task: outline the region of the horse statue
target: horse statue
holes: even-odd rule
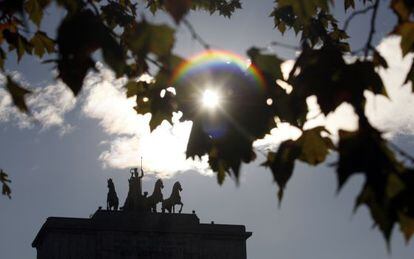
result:
[[[182,191],[182,188],[180,182],[178,182],[178,181],[174,183],[171,195],[169,198],[162,201],[162,212],[164,213],[166,209],[170,214],[171,212],[175,213],[175,205],[181,205],[180,209],[178,213],[181,213],[183,207],[183,203],[181,201],[180,191]]]
[[[109,191],[108,189],[107,200],[107,210],[118,210],[119,201],[116,193],[114,184],[111,178],[109,180],[108,178],[107,184]]]
[[[153,193],[146,199],[146,203],[147,209],[148,209],[152,212],[157,212],[157,203],[164,201],[163,200],[163,195],[161,191],[164,187],[163,183],[161,179],[158,179],[155,184]]]

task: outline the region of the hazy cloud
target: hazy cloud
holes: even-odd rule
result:
[[[367,99],[366,108],[367,116],[372,124],[385,133],[385,137],[390,138],[397,134],[414,135],[414,94],[412,94],[411,83],[404,84],[405,77],[411,66],[413,55],[408,55],[403,58],[399,44],[401,40],[397,37],[389,37],[380,43],[377,49],[390,65],[388,69],[379,69],[379,73],[385,85],[389,98],[382,96],[376,96],[367,91],[365,95]],[[334,141],[337,139],[337,133],[339,129],[350,130],[357,130],[357,117],[354,112],[352,106],[346,103],[341,105],[332,113],[325,116],[321,113],[315,96],[311,96],[307,100],[309,112],[306,118],[311,119],[305,124],[304,128],[312,128],[316,126],[323,125],[333,134]],[[272,130],[270,134],[263,139],[255,142],[255,146],[260,149],[270,149],[274,150],[278,146],[280,142],[289,139],[297,139],[300,135],[300,130],[285,123],[279,123],[277,128]],[[282,64],[282,71],[286,79],[294,63],[291,59]],[[291,87],[285,83],[282,86],[289,92]]]
[[[149,127],[150,114],[142,115],[137,114],[133,108],[135,104],[134,98],[127,99],[123,88],[126,78],[116,79],[111,71],[97,63],[99,72],[89,74],[85,80],[83,89],[78,101],[84,116],[98,120],[104,132],[108,134],[108,139],[101,144],[106,148],[99,157],[105,167],[118,168],[122,169],[139,165],[140,157],[144,158],[143,165],[146,170],[164,177],[170,176],[177,172],[193,169],[205,174],[212,174],[208,167],[207,156],[200,160],[186,159],[185,153],[192,122],[178,122],[180,114],[173,114],[173,125],[165,122],[151,133]],[[379,71],[388,91],[389,99],[382,96],[375,96],[367,92],[367,113],[371,122],[380,129],[387,132],[387,137],[391,137],[395,134],[414,134],[414,96],[411,92],[411,84],[402,85],[406,75],[411,65],[412,56],[408,55],[402,59],[398,38],[394,37],[383,40],[378,47],[379,52],[384,56],[389,65],[389,69]],[[75,99],[70,91],[60,82],[45,87],[33,88],[34,93],[28,100],[28,104],[36,120],[44,128],[58,127],[63,134],[71,129],[71,125],[65,122],[64,115],[73,109],[75,105]],[[338,129],[355,130],[357,126],[357,119],[350,105],[344,104],[338,107],[335,112],[325,117],[320,112],[316,97],[312,96],[307,99],[310,112],[307,116],[310,120],[306,123],[305,128],[310,128],[324,124],[336,139]],[[9,94],[1,87],[0,92],[0,122],[13,122],[23,129],[32,127],[36,124],[26,115],[18,112],[12,104]],[[300,137],[300,131],[296,128],[284,123],[278,123],[278,128],[273,129],[270,134],[254,143],[255,147],[259,149],[276,149],[279,143],[287,139]],[[282,69],[286,77],[292,67],[293,61],[289,60],[283,64]],[[289,85],[285,85],[285,89],[289,92]],[[150,76],[145,78],[150,81]]]
[[[159,176],[166,177],[171,176],[176,172],[194,169],[202,173],[210,174],[206,158],[199,160],[186,159],[185,152],[189,135],[191,128],[191,122],[178,122],[179,114],[175,114],[173,118],[173,126],[166,122],[164,122],[151,133],[149,128],[150,114],[142,115],[137,114],[133,108],[135,105],[135,99],[131,98],[127,99],[123,86],[125,83],[125,79],[116,79],[111,71],[99,65],[99,73],[89,74],[86,80],[83,94],[82,109],[84,115],[98,120],[104,131],[110,135],[110,140],[101,143],[109,148],[101,154],[100,158],[105,166],[116,168],[126,168],[135,166],[139,166],[140,157],[143,157],[143,167],[151,173],[155,173]]]
[[[59,81],[54,84],[51,84],[44,87],[34,87],[28,86],[27,88],[31,90],[32,94],[28,95],[26,101],[32,115],[32,116],[19,112],[17,108],[13,105],[11,97],[9,93],[4,88],[0,88],[0,122],[11,122],[16,124],[20,128],[32,128],[36,125],[41,125],[42,130],[57,127],[61,135],[69,132],[72,128],[72,126],[64,120],[64,115],[70,111],[75,107],[76,100],[71,92],[62,82]],[[29,85],[22,80],[20,74],[14,73],[13,78],[18,81],[22,82],[23,85]],[[3,86],[5,82],[5,77],[0,74],[0,82]]]

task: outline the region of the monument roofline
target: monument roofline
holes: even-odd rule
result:
[[[228,239],[240,239],[245,240],[251,236],[253,232],[246,232],[245,226],[241,225],[211,224],[200,223],[199,219],[195,213],[191,214],[148,213],[143,213],[120,211],[97,210],[91,218],[49,217],[43,225],[32,243],[32,247],[38,247],[41,243],[48,233],[63,232],[79,233],[80,232],[85,233],[89,232],[94,233],[101,231],[139,232],[148,232],[169,233],[212,235]]]

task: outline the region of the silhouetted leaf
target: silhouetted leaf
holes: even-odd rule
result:
[[[317,13],[318,9],[321,9],[327,11],[329,10],[329,0],[277,0],[278,8],[288,6],[292,7],[292,9],[298,20],[304,24],[309,23],[311,17],[315,15]]]
[[[147,91],[149,87],[149,85],[145,82],[140,81],[138,82],[134,80],[130,81],[128,81],[124,87],[127,89],[127,98],[137,95],[140,96],[144,95]]]
[[[55,44],[54,40],[53,40],[47,36],[47,34],[41,31],[37,31],[36,33],[30,41],[30,42],[33,46],[33,48],[34,54],[41,58],[46,52],[49,54],[53,53],[55,50]]]
[[[377,67],[377,66],[381,66],[386,69],[387,67],[388,69],[388,65],[386,61],[381,55],[378,51],[375,50],[374,52],[373,59],[373,65]]]
[[[293,172],[295,161],[300,155],[300,148],[295,141],[290,140],[282,142],[279,147],[277,153],[269,152],[267,160],[263,165],[271,168],[272,173],[275,180],[279,187],[278,195],[279,203],[282,200],[285,187]]]
[[[123,37],[128,48],[132,51],[138,56],[145,55],[150,52],[158,56],[165,56],[169,55],[173,46],[174,42],[174,30],[166,25],[158,25],[148,24],[145,20],[135,26],[137,27],[130,28],[126,30]]]
[[[200,0],[192,0],[192,9],[196,9],[194,10],[200,9],[208,11],[211,15],[212,14],[216,12],[219,12],[219,14],[229,18],[236,9],[241,9],[242,6],[240,0],[216,0],[212,1]]]
[[[6,58],[6,54],[2,48],[0,48],[0,68],[3,72],[4,70],[4,62]]]
[[[252,48],[247,51],[248,56],[251,60],[252,64],[256,66],[261,72],[266,74],[269,75],[270,79],[269,80],[274,83],[277,79],[281,79],[283,78],[282,74],[281,69],[280,67],[283,61],[276,56],[274,55],[265,55],[260,53],[259,49],[255,48]]]
[[[404,84],[409,83],[407,82],[411,82],[412,87],[412,91],[414,91],[414,59],[413,59],[409,72],[407,73],[406,78],[404,82]]]
[[[92,53],[97,49],[102,48],[103,58],[116,74],[117,78],[124,73],[126,67],[123,50],[114,38],[109,30],[102,22],[99,17],[95,16],[90,10],[85,10],[74,15],[66,17],[59,26],[57,42],[59,49],[59,57],[58,64],[59,76],[71,89],[76,96],[82,88],[83,80],[90,68],[94,68],[94,62],[91,57]]]
[[[400,213],[398,214],[399,218],[399,222],[401,230],[403,233],[407,243],[409,242],[414,233],[414,218],[407,216],[402,213]]]
[[[15,50],[17,54],[17,58],[18,62],[19,62],[25,53],[30,54],[32,53],[32,46],[25,37],[24,37],[17,32],[14,32],[8,29],[4,30],[3,31],[3,36],[6,40],[9,45],[9,51],[14,50]]]
[[[311,165],[316,165],[324,161],[329,152],[330,149],[334,149],[334,145],[330,138],[326,137],[322,137],[321,134],[323,131],[325,134],[329,134],[324,127],[317,127],[309,130],[305,130],[300,138],[296,142],[301,145],[301,150],[299,158],[302,161],[307,163]]]
[[[29,113],[29,110],[26,104],[25,97],[26,95],[31,93],[32,92],[22,87],[17,83],[9,76],[7,76],[7,80],[6,87],[12,98],[12,100],[14,104],[20,111],[24,112]]]
[[[400,44],[403,55],[404,56],[410,52],[411,52],[413,48],[414,38],[414,22],[406,22],[399,24],[394,30],[394,34],[397,34],[401,36],[401,42]]]
[[[192,4],[192,0],[165,0],[165,6],[166,10],[173,18],[177,24],[178,24],[185,15],[189,10]]]
[[[2,195],[7,195],[10,199],[11,197],[11,190],[9,185],[7,184],[11,182],[8,177],[8,174],[6,173],[1,169],[0,170],[0,181],[2,184]]]
[[[349,9],[350,8],[355,9],[355,4],[354,0],[344,0],[344,7],[345,11]]]
[[[29,14],[29,18],[39,27],[43,17],[43,9],[52,1],[50,0],[27,0],[24,5],[24,7],[25,11]]]
[[[402,0],[392,0],[390,6],[398,17],[400,21],[400,22],[407,21],[408,21],[412,13],[414,8],[414,4],[412,1]]]

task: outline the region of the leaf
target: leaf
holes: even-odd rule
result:
[[[278,198],[280,203],[283,197],[284,190],[288,181],[292,175],[294,167],[295,161],[300,155],[300,148],[297,143],[291,140],[287,140],[289,141],[282,142],[279,147],[277,153],[269,152],[267,160],[263,165],[270,168],[272,172],[274,179],[279,187]]]
[[[199,9],[205,10],[209,12],[210,14],[214,14],[215,12],[219,12],[219,14],[225,17],[229,18],[237,9],[241,9],[242,7],[240,0],[216,0],[212,1],[198,0],[192,0],[193,6],[192,4],[192,9],[196,10]]]
[[[127,89],[127,98],[137,95],[141,97],[143,97],[147,91],[149,87],[149,86],[146,82],[131,80],[127,82],[124,87]]]
[[[55,50],[55,44],[54,40],[48,37],[46,33],[41,31],[37,31],[36,33],[30,41],[30,44],[33,45],[34,54],[41,58],[46,52],[49,54],[53,53]]]
[[[278,8],[287,6],[291,6],[293,11],[297,17],[297,18],[300,22],[304,24],[308,24],[310,22],[310,18],[316,14],[318,9],[321,9],[327,11],[329,10],[329,0],[277,0],[278,6]]]
[[[399,213],[398,215],[401,232],[403,232],[405,239],[407,243],[409,242],[414,233],[414,218],[408,216],[403,213]]]
[[[192,4],[192,0],[165,0],[165,3],[164,1],[166,11],[173,17],[174,21],[178,24],[185,15],[186,15],[190,8]]]
[[[406,78],[404,82],[404,84],[408,84],[406,83],[411,82],[412,91],[414,91],[414,59],[413,59],[410,70],[409,71],[406,76]]]
[[[267,161],[263,165],[271,168],[275,180],[279,187],[278,197],[280,202],[283,196],[283,192],[287,182],[290,178],[293,172],[295,160],[298,159],[312,165],[316,165],[324,161],[329,152],[330,149],[334,149],[334,143],[327,137],[321,137],[322,132],[328,133],[324,127],[317,127],[303,131],[301,137],[296,140],[288,140],[281,143],[276,153],[269,151]]]
[[[10,199],[11,197],[11,190],[9,185],[7,184],[10,183],[11,183],[11,181],[8,177],[8,174],[6,173],[1,169],[0,170],[0,181],[2,184],[2,194],[5,195],[7,195]]]
[[[398,17],[400,22],[407,21],[408,21],[410,17],[412,14],[414,8],[414,4],[412,1],[402,0],[392,0],[390,7]]]
[[[274,82],[278,79],[283,79],[283,76],[281,71],[281,67],[280,67],[283,61],[276,56],[274,55],[265,55],[260,53],[259,49],[253,47],[248,50],[247,53],[253,65],[257,67],[262,73],[265,73],[270,76],[271,80]]]
[[[138,24],[137,24],[135,28],[131,28],[125,31],[123,38],[127,47],[138,56],[146,56],[150,52],[160,57],[170,55],[175,40],[174,37],[174,30],[166,25],[155,25],[148,23],[145,20]]]
[[[12,98],[12,100],[15,106],[21,111],[29,114],[29,110],[26,104],[25,97],[26,95],[31,93],[32,92],[22,87],[17,83],[9,76],[7,76],[7,80],[6,87]]]
[[[24,5],[25,11],[29,14],[29,18],[39,27],[43,17],[43,10],[38,1],[39,0],[27,0]]]
[[[378,51],[375,50],[373,56],[373,61],[372,61],[375,67],[381,66],[386,69],[388,68],[388,65],[386,61],[381,55]]]
[[[101,44],[102,48],[102,52],[105,63],[109,65],[112,70],[114,71],[117,78],[121,77],[125,73],[126,69],[125,57],[123,48],[122,48],[116,40],[110,35],[109,30],[108,32],[102,35]]]
[[[307,163],[311,165],[316,165],[324,161],[325,161],[326,157],[329,153],[329,149],[334,149],[334,145],[331,139],[327,137],[322,137],[321,134],[323,132],[327,133],[324,127],[317,127],[304,131],[299,139],[296,142],[300,144],[301,148],[299,159],[302,161]]]
[[[124,73],[126,66],[124,59],[124,52],[120,45],[114,38],[111,32],[93,12],[89,10],[85,10],[72,15],[67,16],[62,22],[59,27],[57,41],[59,53],[58,66],[59,76],[71,89],[76,96],[79,93],[83,84],[83,80],[89,69],[94,68],[95,64],[91,56],[94,51],[101,48],[105,62],[109,65],[118,77]]]
[[[394,29],[393,33],[401,36],[401,40],[400,44],[402,51],[404,57],[407,54],[412,51],[414,42],[414,22],[404,22],[400,24]]]
[[[3,72],[4,70],[4,62],[6,59],[6,54],[2,48],[0,48],[0,68]]]
[[[31,54],[32,50],[32,47],[25,37],[21,36],[18,32],[14,32],[8,29],[4,29],[6,30],[3,30],[3,36],[6,40],[9,45],[9,51],[15,49],[17,54],[17,58],[18,62],[19,62],[25,53],[30,54]]]
[[[344,3],[344,8],[346,12],[349,8],[355,9],[355,4],[354,0],[345,0]]]

